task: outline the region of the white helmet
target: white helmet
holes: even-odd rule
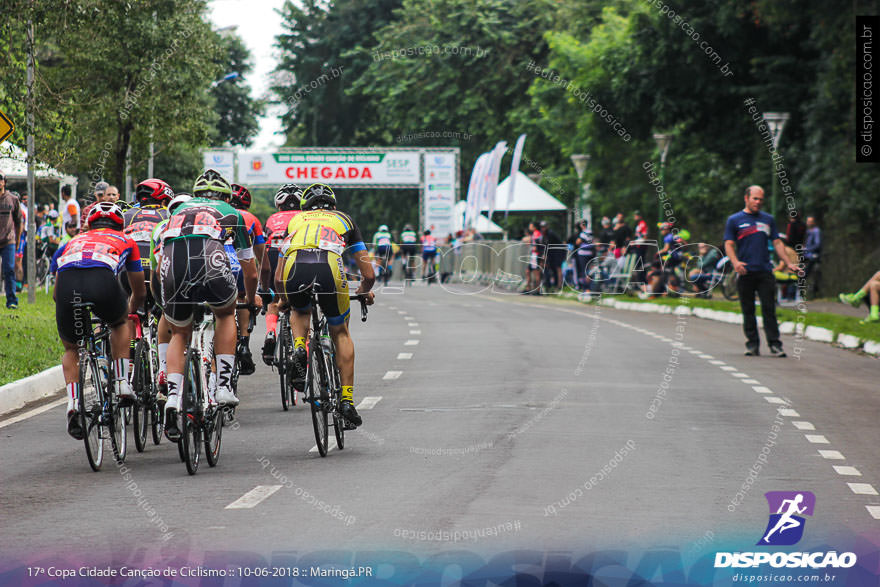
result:
[[[382,232],[387,232],[388,230],[388,226],[384,224],[380,226],[378,230]]]
[[[176,208],[180,205],[192,199],[191,195],[185,193],[181,193],[177,195],[169,202],[168,207],[169,213],[173,213]]]

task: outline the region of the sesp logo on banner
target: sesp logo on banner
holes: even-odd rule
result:
[[[793,545],[801,540],[806,522],[804,516],[812,516],[815,508],[816,497],[811,491],[773,491],[765,493],[770,511],[769,521],[762,537],[756,545],[788,546]]]

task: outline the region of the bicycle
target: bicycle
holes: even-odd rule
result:
[[[88,462],[94,471],[99,471],[103,463],[104,441],[109,437],[115,461],[123,464],[127,451],[127,440],[125,419],[112,391],[112,379],[107,351],[110,347],[110,329],[102,320],[91,315],[94,302],[71,304],[75,313],[84,313],[83,322],[90,325],[88,332],[79,342],[79,382],[80,386],[79,407],[80,424],[84,434],[84,443]]]
[[[199,304],[195,306],[193,322],[196,326],[185,354],[184,377],[181,399],[180,418],[182,422],[178,444],[179,455],[190,475],[195,475],[198,470],[202,445],[204,445],[206,459],[210,467],[216,466],[219,460],[224,420],[224,410],[209,396],[208,380],[212,370],[213,360],[214,320],[207,304]]]
[[[329,327],[326,317],[319,310],[316,293],[312,290],[310,294],[312,311],[312,327],[309,339],[309,353],[305,384],[305,400],[310,406],[313,425],[318,451],[321,457],[326,457],[328,450],[329,428],[329,418],[332,417],[337,446],[341,451],[344,447],[344,429],[354,429],[347,426],[340,412],[341,402],[341,387],[339,371],[335,359],[335,348],[329,333]],[[362,322],[367,320],[367,309],[366,300],[360,296],[350,296],[350,300],[360,300]]]
[[[292,333],[290,329],[290,308],[279,309],[278,325],[277,330],[279,339],[275,349],[274,364],[278,368],[282,407],[284,411],[288,411],[289,407],[297,405],[297,390],[294,385],[292,361],[294,346]]]
[[[157,399],[158,394],[157,377],[159,369],[159,362],[157,348],[157,339],[158,321],[153,311],[146,314],[147,330],[143,330],[143,323],[140,314],[132,314],[128,317],[134,321],[136,330],[134,359],[132,363],[132,387],[136,397],[136,403],[132,408],[135,446],[138,452],[144,452],[147,442],[147,429],[150,428],[153,442],[156,446],[160,444],[164,428],[164,411]]]
[[[737,302],[739,298],[738,287],[739,274],[733,268],[728,256],[724,256],[716,265],[716,271],[721,273],[720,283],[723,296],[728,300]]]

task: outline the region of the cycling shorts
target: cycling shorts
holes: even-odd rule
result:
[[[180,238],[168,242],[163,246],[162,261],[158,271],[161,284],[161,305],[168,321],[175,326],[183,327],[192,323],[194,304],[206,303],[213,308],[224,308],[234,303],[237,297],[236,278],[230,266],[228,255],[222,243],[209,238]]]
[[[103,320],[111,326],[116,326],[124,322],[128,315],[128,298],[111,268],[74,268],[58,272],[56,287],[56,324],[60,338],[69,343],[76,343],[88,334],[92,324],[85,322],[85,310],[71,307],[73,303],[94,303],[92,311],[95,316]]]
[[[377,259],[389,259],[392,255],[392,247],[389,245],[380,245],[376,247],[375,255]]]
[[[436,249],[434,250],[423,250],[422,255],[423,260],[425,261],[429,261],[433,260],[436,256],[437,252]]]
[[[349,289],[342,257],[334,253],[317,249],[302,249],[291,252],[284,260],[282,290],[292,307],[299,312],[307,312],[311,310],[311,300],[309,292],[314,288],[322,311],[330,325],[339,325],[345,323],[350,313]]]
[[[406,257],[413,256],[418,254],[418,245],[414,244],[401,244],[400,247],[400,252],[402,256]]]
[[[280,255],[280,250],[272,247],[267,247],[266,254],[269,266],[269,287],[274,289],[275,274],[277,270],[278,263]]]

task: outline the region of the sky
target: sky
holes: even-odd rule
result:
[[[271,82],[270,75],[277,62],[277,49],[273,47],[276,36],[282,32],[281,19],[276,11],[282,8],[285,0],[211,0],[209,4],[209,17],[216,28],[237,26],[236,32],[250,51],[253,70],[245,80],[251,89],[251,95],[256,98],[265,97]],[[249,150],[272,150],[283,143],[284,137],[279,133],[282,129],[278,107],[268,107],[265,116],[260,119],[260,131]]]

